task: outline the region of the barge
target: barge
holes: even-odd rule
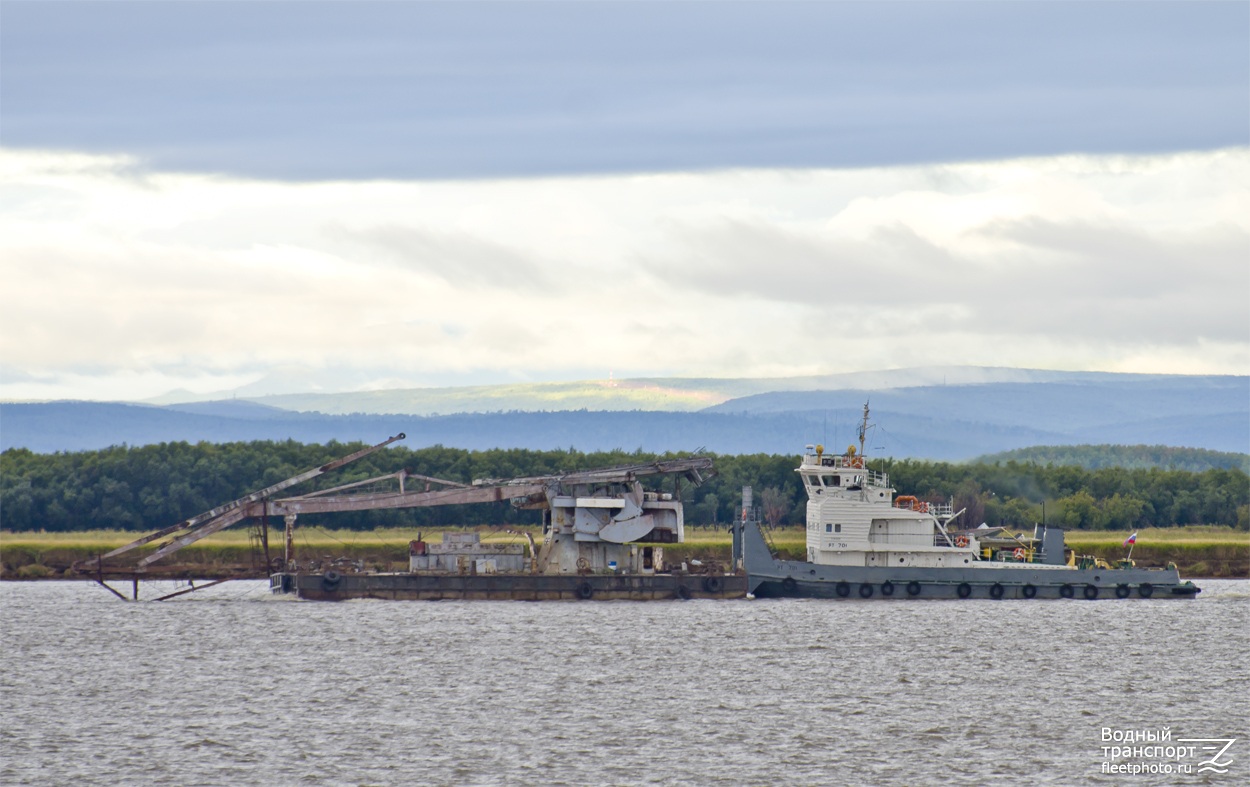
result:
[[[632,600],[745,597],[746,576],[710,562],[665,562],[664,546],[684,542],[682,481],[697,485],[715,472],[711,458],[698,456],[536,477],[476,480],[469,484],[422,475],[406,470],[289,497],[285,490],[370,455],[405,437],[404,433],[222,505],[74,566],[123,599],[107,580],[132,580],[137,601],[139,580],[155,569],[152,564],[201,539],[243,521],[254,521],[253,534],[269,571],[271,591],[311,600],[414,599]],[[442,543],[428,544],[419,537],[410,544],[408,572],[367,572],[361,564],[297,559],[294,532],[299,517],[347,511],[380,510],[509,501],[513,507],[541,511],[543,544],[522,532],[528,544],[481,543],[476,533],[445,534]],[[285,545],[280,556],[270,555],[270,518],[283,520]],[[671,491],[647,490],[643,483],[671,479]],[[135,557],[144,545],[153,545],[140,558],[123,566],[118,560]],[[171,598],[200,588],[193,587],[161,598]]]
[[[707,458],[686,459],[535,478],[477,482],[467,489],[499,488],[517,507],[541,510],[544,539],[540,545],[524,532],[528,544],[481,542],[478,533],[443,533],[441,543],[428,543],[419,537],[410,544],[408,572],[363,572],[301,565],[291,557],[287,569],[270,576],[271,591],[312,600],[384,599],[403,600],[643,600],[745,597],[746,577],[711,563],[666,563],[664,545],[684,542],[683,504],[673,494],[643,490],[642,477],[682,476],[697,483],[713,467]]]

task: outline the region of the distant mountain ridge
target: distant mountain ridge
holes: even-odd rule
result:
[[[534,411],[504,410],[446,415],[298,412],[274,405],[277,397],[177,404],[168,406],[86,402],[0,404],[0,448],[23,447],[41,453],[176,441],[294,440],[321,443],[331,440],[376,442],[400,431],[409,434],[408,446],[439,444],[467,449],[510,448],[601,450],[690,451],[700,447],[720,453],[799,453],[805,444],[821,442],[836,450],[854,441],[864,401],[871,402],[873,428],[867,447],[871,455],[955,461],[1032,446],[1088,444],[1153,444],[1246,454],[1250,451],[1250,377],[1182,376],[989,370],[990,376],[1035,376],[1041,379],[938,385],[893,385],[925,378],[898,370],[878,373],[883,387],[750,393],[693,411],[571,408]],[[655,390],[747,391],[775,380],[673,380],[655,381]],[[792,378],[794,385],[810,384],[822,378]],[[445,402],[459,401],[448,390],[440,394]],[[519,401],[500,394],[495,401],[515,404]],[[985,375],[987,370],[964,370],[965,376]]]
[[[1097,382],[1109,379],[1154,379],[1160,376],[983,367],[941,366],[781,378],[638,378],[426,388],[403,388],[353,392],[223,396],[216,401],[247,401],[286,410],[332,414],[401,414],[430,415],[487,412],[574,410],[639,410],[694,412],[746,397],[779,392],[854,390],[878,391],[912,387],[1000,383]],[[202,402],[186,391],[153,398],[144,403],[167,405]]]

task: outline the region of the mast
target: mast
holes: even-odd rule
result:
[[[860,457],[865,457],[865,451],[864,451],[866,436],[866,431],[868,427],[869,413],[869,404],[866,400],[863,410],[863,418],[858,432],[859,442],[859,453]]]

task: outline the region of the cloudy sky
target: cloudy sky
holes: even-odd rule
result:
[[[173,390],[273,392],[663,375],[770,376],[954,364],[1177,373],[1250,374],[1250,4],[1243,2],[360,2],[3,2],[0,23],[0,398],[140,399]]]

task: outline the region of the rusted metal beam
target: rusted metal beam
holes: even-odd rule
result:
[[[320,490],[297,496],[302,499],[332,495],[346,490],[365,486],[389,479],[402,477],[404,471],[399,472],[376,477],[360,481]]]
[[[222,515],[209,523],[203,524],[196,529],[170,542],[151,554],[138,561],[137,567],[141,569],[162,558],[177,551],[186,546],[226,528],[248,517],[247,509],[236,509]]]
[[[162,537],[186,529],[196,528],[205,523],[212,522],[223,515],[271,496],[278,492],[362,458],[404,438],[405,434],[401,433],[375,445],[361,450],[268,487],[195,516],[178,524],[139,539],[103,555],[100,559],[107,559],[124,553]],[[145,559],[140,565],[151,563],[152,559]],[[179,543],[182,539],[177,539],[172,543]],[[186,542],[190,543],[199,537]]]
[[[671,474],[693,475],[701,481],[698,471],[706,470],[714,474],[714,463],[710,457],[689,457],[684,459],[667,460],[616,467],[574,472],[556,475],[521,478],[508,480],[498,479],[481,479],[474,482],[474,487],[505,484],[518,485],[541,483],[546,485],[555,482],[564,484],[623,483],[647,476]]]
[[[197,586],[193,585],[189,588],[174,592],[158,598],[153,601],[162,601],[218,585],[231,580],[231,578],[227,578],[214,581]]]
[[[98,584],[105,588],[124,601],[129,601],[125,595],[110,586],[101,578],[98,577],[94,579]]]
[[[311,498],[305,497],[277,499],[269,502],[269,512],[276,515],[295,515],[381,509],[393,509],[506,501],[543,493],[546,487],[540,484],[479,486],[410,493],[381,493]],[[258,509],[254,506],[247,509],[249,516],[256,516]]]
[[[414,478],[451,487],[455,487],[464,488],[470,485],[448,480],[405,471],[406,478]]]

